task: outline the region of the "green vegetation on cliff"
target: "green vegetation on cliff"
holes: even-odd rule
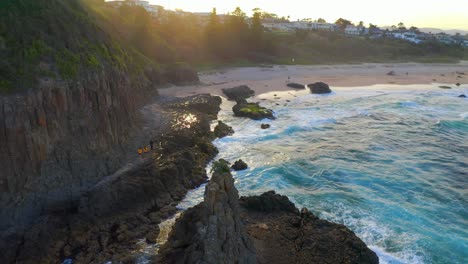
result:
[[[166,64],[171,67],[178,65],[174,59],[170,57],[171,51],[162,52],[149,48],[159,43],[164,47],[164,41],[151,33],[146,25],[151,24],[144,19],[149,16],[145,11],[134,15],[133,19],[143,19],[138,23],[134,21],[126,21],[131,18],[111,13],[112,9],[106,6],[103,0],[3,0],[0,5],[0,93],[8,93],[21,91],[36,87],[42,82],[52,79],[68,81],[78,80],[87,74],[117,71],[124,72],[130,76],[140,76],[146,72],[150,72],[152,76],[146,76],[154,82],[162,82],[161,63]],[[129,27],[116,27],[124,24]],[[149,42],[142,38],[150,38]]]

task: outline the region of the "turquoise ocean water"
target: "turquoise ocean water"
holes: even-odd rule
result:
[[[257,98],[263,105],[273,109],[278,119],[258,121],[232,117],[231,107],[234,103],[225,101],[219,118],[234,128],[235,135],[214,141],[220,152],[218,157],[232,161],[241,158],[249,164],[249,170],[233,173],[241,195],[260,194],[269,190],[274,190],[289,197],[299,207],[307,207],[319,217],[348,226],[379,255],[380,263],[468,263],[468,99],[456,97],[463,93],[468,94],[468,86],[450,90],[443,90],[431,85],[392,86],[378,85],[369,87],[351,88],[333,88],[334,92],[330,95],[311,95],[306,91],[273,93],[261,95]],[[202,198],[203,187],[190,193],[180,207],[184,208],[198,203]],[[260,130],[260,123],[271,123],[271,129]]]

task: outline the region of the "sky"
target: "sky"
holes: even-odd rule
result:
[[[158,4],[170,9],[180,8],[186,11],[197,12],[209,12],[215,6],[220,14],[229,12],[238,6],[248,14],[250,15],[252,9],[258,7],[265,11],[283,16],[291,16],[291,20],[295,20],[303,18],[309,18],[316,19],[321,17],[330,22],[332,22],[341,17],[348,19],[355,23],[363,20],[365,24],[372,23],[381,26],[387,26],[396,25],[402,21],[406,26],[427,27],[431,27],[445,29],[457,29],[468,30],[468,0],[388,0],[386,1],[378,0],[286,0],[176,0],[147,0],[153,4]]]

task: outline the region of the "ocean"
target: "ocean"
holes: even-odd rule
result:
[[[333,93],[328,95],[312,95],[307,90],[263,94],[252,100],[275,111],[276,120],[255,121],[231,116],[233,103],[225,100],[218,118],[234,128],[236,134],[214,141],[220,152],[217,158],[223,158],[232,162],[242,158],[250,167],[246,170],[233,173],[240,195],[257,195],[269,190],[288,196],[299,208],[305,207],[321,218],[345,225],[355,232],[380,257],[380,263],[468,263],[468,99],[457,97],[461,94],[468,94],[468,85],[446,91],[434,85],[376,85],[367,87],[344,88],[332,87]],[[184,209],[201,202],[204,186],[189,193],[178,208]],[[265,130],[259,129],[262,123],[269,123],[272,127]]]

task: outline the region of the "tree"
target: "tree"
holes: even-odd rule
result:
[[[398,23],[398,29],[402,30],[406,30],[406,28],[403,22],[399,22],[401,23]]]
[[[209,18],[208,24],[206,25],[205,32],[205,39],[206,47],[208,47],[208,50],[216,55],[222,52],[221,43],[222,39],[221,32],[222,31],[220,22],[219,18],[217,14],[216,8],[213,8]]]
[[[335,23],[339,28],[340,26],[340,28],[343,32],[345,28],[349,25],[353,25],[351,21],[341,18],[339,18]]]
[[[414,32],[419,33],[419,28],[415,27],[416,26],[411,26],[409,30]]]
[[[316,22],[321,23],[326,23],[326,20],[322,18],[318,18],[316,21]]]
[[[251,30],[251,35],[250,40],[252,49],[256,51],[261,50],[263,39],[263,26],[261,22],[261,14],[260,10],[257,8],[252,11],[254,12],[252,18],[250,32]]]
[[[360,27],[364,27],[364,22],[362,21],[360,21],[358,25]]]

